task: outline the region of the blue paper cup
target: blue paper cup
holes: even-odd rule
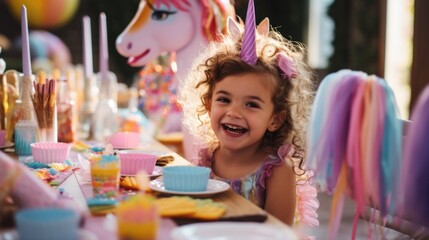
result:
[[[164,185],[165,189],[170,191],[191,192],[199,192],[206,191],[211,171],[211,169],[206,167],[192,166],[169,166],[163,168],[163,177]]]
[[[15,216],[15,220],[17,227],[18,235],[20,240],[55,240],[59,239],[66,240],[74,240],[78,239],[78,229],[79,217],[78,213],[68,209],[50,208],[45,208],[41,209],[27,209],[19,211]]]

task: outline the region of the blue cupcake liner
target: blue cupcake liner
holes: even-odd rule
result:
[[[79,217],[78,213],[68,209],[52,208],[44,208],[40,209],[27,209],[19,211],[15,216],[15,220],[17,227],[18,235],[20,240],[36,240],[34,239],[53,240],[59,239],[66,240],[76,240],[78,237],[78,231]]]
[[[170,191],[193,192],[201,192],[207,190],[208,180],[210,176],[211,169],[206,167],[192,166],[169,166],[163,168],[163,177],[164,185],[165,189]]]

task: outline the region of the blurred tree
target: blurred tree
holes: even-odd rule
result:
[[[386,9],[385,4],[386,0],[363,0],[359,1],[347,0],[335,0],[331,6],[328,13],[335,23],[333,46],[334,44],[334,53],[331,57],[328,72],[332,72],[346,68],[363,71],[369,74],[375,74],[381,77],[384,75],[384,56],[385,38],[384,34],[385,28]]]
[[[268,17],[271,25],[285,37],[291,40],[306,43],[307,39],[308,15],[308,6],[309,2],[308,0],[290,1],[276,1],[254,0],[255,6],[255,11],[257,24],[266,17]],[[247,8],[248,0],[236,0],[235,3],[237,15],[244,20],[245,18]]]
[[[93,46],[98,46],[93,48],[94,54],[94,71],[98,71],[98,61],[99,55],[98,47],[99,31],[98,33],[99,25],[99,13],[104,12],[106,17],[108,32],[109,63],[111,67],[111,71],[115,72],[118,78],[118,81],[131,85],[135,74],[141,69],[139,68],[132,67],[127,64],[127,59],[120,55],[117,51],[115,45],[116,38],[126,27],[132,19],[137,11],[140,0],[127,0],[123,1],[109,0],[92,0],[90,1],[82,1],[83,6],[82,13],[84,15],[88,15],[91,19]]]

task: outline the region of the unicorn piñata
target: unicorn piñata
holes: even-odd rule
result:
[[[235,16],[234,6],[230,2],[230,0],[141,0],[139,7],[135,16],[126,28],[118,37],[116,41],[116,47],[118,52],[123,56],[128,58],[128,65],[135,67],[144,66],[161,54],[167,52],[175,52],[177,64],[176,80],[172,84],[172,89],[176,89],[181,79],[185,76],[189,69],[193,60],[206,45],[211,41],[218,40],[218,33],[225,33],[226,29],[226,20],[228,16]],[[192,149],[192,142],[191,135],[184,129],[184,144],[185,154],[188,159],[195,155]],[[166,124],[176,124],[181,128],[181,117],[174,114],[167,115]]]

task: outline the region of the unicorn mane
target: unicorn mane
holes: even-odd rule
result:
[[[228,16],[235,16],[235,10],[233,6],[230,2],[230,0],[193,0],[200,3],[202,8],[201,17],[201,28],[203,34],[207,41],[216,41],[220,39],[220,33],[225,34],[226,32],[226,20]],[[190,7],[192,0],[147,0],[147,2],[156,7],[164,5],[168,8],[172,6],[182,11],[187,11]]]

